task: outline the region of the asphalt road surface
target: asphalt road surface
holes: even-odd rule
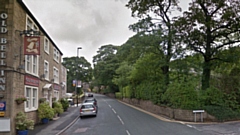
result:
[[[126,105],[119,102],[115,99],[110,98],[103,95],[94,94],[94,96],[98,101],[98,108],[99,108],[97,117],[90,117],[80,118],[69,128],[61,135],[209,135],[205,132],[202,130],[198,130],[201,128],[194,128],[188,125],[179,123],[162,121],[150,115]]]

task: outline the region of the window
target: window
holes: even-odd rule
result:
[[[55,83],[59,83],[59,70],[58,69],[54,67],[53,69],[53,73],[54,81]]]
[[[55,47],[53,51],[55,51],[53,53],[53,57],[56,62],[59,62],[59,52]]]
[[[44,61],[44,75],[46,80],[49,80],[49,65],[48,61]]]
[[[30,71],[30,55],[26,55],[25,59],[25,63],[26,71]]]
[[[37,31],[38,29],[38,27],[37,26],[29,16],[27,16],[27,20],[26,29],[29,30],[33,29],[33,30]]]
[[[49,41],[45,36],[44,41],[44,50],[48,55],[49,53]]]
[[[37,87],[25,86],[25,95],[27,99],[27,101],[25,103],[25,110],[26,112],[30,111],[37,110],[38,106],[38,89]]]
[[[33,55],[25,55],[25,68],[26,66],[25,70],[26,72],[37,76],[38,74],[38,64],[39,66],[38,62],[39,56]]]
[[[54,91],[53,95],[54,93],[53,97],[56,97],[57,102],[59,99],[59,91],[55,90]]]
[[[38,62],[39,56],[27,55],[25,55],[25,71],[30,74],[38,76],[38,66],[39,66]],[[26,28],[27,30],[31,30],[32,29],[37,31],[38,29],[37,25],[34,22],[29,16],[27,16],[26,21]]]

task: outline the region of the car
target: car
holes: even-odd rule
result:
[[[94,104],[90,103],[83,103],[80,108],[80,118],[84,117],[85,116],[95,116],[96,118],[98,110],[96,106]]]
[[[94,98],[89,98],[85,99],[83,103],[91,103],[95,105],[95,106],[99,106],[97,104],[97,100]]]
[[[88,93],[87,96],[89,97],[93,97],[93,94],[92,93]]]

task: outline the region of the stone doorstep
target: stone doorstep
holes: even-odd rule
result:
[[[54,118],[53,119],[53,120],[57,120],[61,117],[56,117]]]

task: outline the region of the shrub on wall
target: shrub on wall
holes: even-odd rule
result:
[[[120,92],[116,92],[115,94],[117,99],[122,99],[122,93]]]
[[[174,108],[189,109],[200,109],[201,106],[198,94],[199,91],[196,89],[197,83],[194,81],[182,81],[181,83],[177,82],[174,82],[170,84],[167,90],[163,95],[162,97],[164,102],[168,104],[167,105]]]
[[[132,98],[132,91],[129,86],[127,86],[123,88],[124,93],[124,97],[128,98]]]
[[[204,110],[206,110],[208,114],[212,115],[220,121],[222,122],[224,121],[235,120],[239,120],[240,118],[240,113],[231,109],[227,107],[222,106],[218,106],[208,105],[210,106],[206,106],[205,105]]]
[[[224,106],[224,96],[223,92],[216,88],[212,87],[211,87],[207,89],[206,90],[201,92],[201,100],[205,106],[211,105],[216,106]]]

